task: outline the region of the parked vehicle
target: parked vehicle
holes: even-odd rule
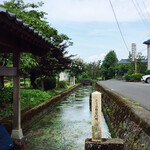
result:
[[[150,75],[144,75],[143,77],[142,75],[141,81],[144,81],[146,83],[150,83]]]

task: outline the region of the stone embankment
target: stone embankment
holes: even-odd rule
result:
[[[138,106],[129,101],[124,99],[119,95],[115,93],[114,93],[107,88],[97,83],[96,86],[99,92],[100,91],[103,95],[102,102],[103,108],[103,112],[105,116],[105,118],[113,136],[119,138],[124,139],[125,143],[125,150],[150,150],[150,112],[140,106]]]

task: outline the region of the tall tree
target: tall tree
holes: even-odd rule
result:
[[[115,77],[116,68],[118,60],[116,55],[115,50],[114,52],[113,50],[109,52],[105,57],[101,67],[102,77],[106,79],[110,79]]]

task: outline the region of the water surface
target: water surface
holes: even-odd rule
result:
[[[91,113],[89,109],[89,97],[90,93],[94,90],[91,86],[82,86],[72,93],[66,98],[64,100],[57,104],[57,106],[46,115],[35,125],[31,129],[26,136],[27,136],[28,140],[28,150],[84,150],[85,140],[87,138],[91,138],[92,136],[91,117]],[[102,137],[105,138],[109,138],[111,137],[104,119],[103,114],[102,115]]]

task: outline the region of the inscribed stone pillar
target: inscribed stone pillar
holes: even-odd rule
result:
[[[99,92],[96,92],[92,93],[92,141],[101,141],[101,93]]]

